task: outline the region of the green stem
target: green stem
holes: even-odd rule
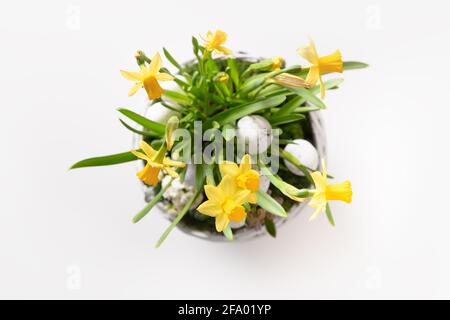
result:
[[[156,248],[159,248],[164,241],[170,233],[175,227],[183,218],[192,206],[198,197],[203,191],[203,187],[199,188],[198,188],[196,192],[191,199],[185,205],[175,219],[162,235],[156,244]],[[203,177],[203,182],[201,183],[202,187],[205,179]]]
[[[163,195],[171,185],[174,179],[172,178],[166,186],[160,190],[160,192],[154,196],[148,204],[137,214],[133,217],[132,222],[135,223],[139,222],[142,218],[146,216],[150,211],[159,201]]]
[[[309,182],[313,183],[313,181],[312,179],[309,171],[308,168],[301,164],[300,162],[295,156],[288,152],[283,149],[280,148],[279,151],[281,156],[287,160],[295,166],[305,175]]]

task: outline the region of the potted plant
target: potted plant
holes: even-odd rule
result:
[[[324,81],[321,76],[328,73],[341,73],[345,70],[367,67],[363,62],[343,62],[339,50],[327,56],[319,56],[313,42],[297,51],[308,62],[307,66],[295,65],[287,66],[283,58],[257,59],[234,53],[224,46],[227,39],[225,31],[208,32],[202,44],[193,36],[192,40],[194,59],[182,65],[164,48],[164,56],[177,72],[172,72],[163,66],[160,54],[156,53],[151,59],[140,50],[135,56],[139,71],[121,71],[123,77],[134,82],[129,96],[144,88],[150,102],[146,116],[124,108],[117,109],[121,114],[139,126],[134,127],[124,120],[119,120],[135,136],[135,149],[123,153],[87,159],[74,164],[72,168],[118,164],[137,160],[141,165],[137,175],[144,185],[147,204],[132,220],[136,223],[145,217],[157,204],[172,223],[156,243],[158,248],[175,226],[192,235],[211,240],[247,239],[268,233],[275,237],[279,225],[292,218],[307,204],[315,209],[311,221],[323,212],[333,226],[334,220],[328,203],[331,199],[351,202],[352,190],[349,181],[332,184],[325,168],[326,144],[320,111],[327,107],[323,101],[327,90],[336,89],[342,82],[341,77]],[[160,82],[169,81],[177,85],[174,90],[163,89]],[[157,109],[164,111],[165,119],[157,121],[153,115]]]

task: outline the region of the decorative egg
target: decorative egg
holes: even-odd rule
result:
[[[319,165],[319,157],[318,153],[316,149],[309,141],[302,139],[296,139],[291,143],[285,146],[284,150],[290,153],[299,160],[301,164],[313,170],[317,169]],[[284,162],[287,168],[294,174],[298,176],[304,176],[304,174],[295,166],[290,162],[285,159],[284,158]]]
[[[249,116],[246,116],[240,119],[237,123],[237,131],[238,143],[243,144],[245,143],[246,148],[248,153],[252,155],[260,154],[264,152],[268,149],[271,144],[273,139],[272,128],[270,124],[264,117],[257,115],[253,115]]]

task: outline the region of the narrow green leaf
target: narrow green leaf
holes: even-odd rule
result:
[[[354,61],[345,61],[343,64],[344,71],[345,70],[349,70],[365,68],[369,66],[368,64],[362,62]]]
[[[98,157],[90,158],[80,161],[71,166],[70,169],[73,169],[86,167],[101,166],[113,165],[132,161],[137,160],[137,157],[130,152],[121,153],[110,155]]]
[[[301,164],[297,157],[296,157],[287,151],[281,148],[279,150],[279,154],[285,159],[291,163],[295,166],[303,173],[310,183],[313,183],[313,181],[310,174],[311,169]]]
[[[199,183],[197,180],[197,185],[201,185],[201,187],[196,189],[196,191],[192,198],[188,201],[170,225],[162,235],[156,244],[156,248],[159,248],[164,241],[170,233],[183,218],[190,209],[198,197],[203,191],[203,186],[205,179],[203,178]]]
[[[181,66],[173,57],[168,51],[166,48],[163,48],[163,52],[168,61],[181,72],[182,71],[182,67]]]
[[[287,214],[283,207],[275,200],[266,193],[264,192],[259,191],[256,193],[257,199],[257,203],[260,207],[274,215],[282,217],[287,217]]]
[[[148,137],[160,137],[153,132],[148,131],[144,131],[138,130],[134,128],[129,125],[124,121],[121,119],[119,119],[119,120],[124,127],[133,132],[140,135]]]
[[[163,94],[163,97],[173,101],[174,102],[175,102],[182,105],[188,106],[192,105],[192,99],[190,98],[186,95],[180,92],[173,91],[169,90],[165,90]]]
[[[229,58],[227,61],[228,66],[230,70],[230,76],[236,88],[240,87],[239,86],[239,72],[236,60],[235,58]]]
[[[326,215],[330,224],[334,227],[335,227],[335,222],[332,214],[331,209],[328,203],[327,202],[326,209]]]
[[[130,110],[122,108],[118,108],[117,110],[124,115],[135,122],[141,125],[145,128],[156,133],[157,134],[161,136],[164,135],[165,131],[165,125],[162,124],[151,120],[140,115]]]
[[[197,38],[193,36],[192,38],[193,50],[194,54],[198,57],[199,51],[199,44]]]
[[[302,114],[289,114],[291,115],[286,115],[278,116],[278,115],[270,120],[270,122],[272,126],[273,127],[288,123],[300,121],[300,120],[305,119],[305,116]]]
[[[266,231],[274,238],[276,238],[276,227],[273,221],[273,220],[270,219],[266,217],[264,220]]]
[[[295,88],[290,87],[286,88],[288,89],[302,97],[308,102],[309,102],[318,107],[321,109],[326,109],[326,106],[322,100],[315,96],[313,92],[304,88]]]
[[[211,119],[209,125],[212,121],[216,121],[221,124],[231,123],[245,116],[270,108],[277,106],[284,102],[286,98],[285,96],[276,96],[274,97],[268,98],[247,104],[235,107],[218,114]]]
[[[158,203],[164,194],[171,185],[174,179],[171,179],[168,184],[157,193],[148,203],[138,214],[136,214],[132,220],[133,224],[138,222],[149,213],[154,206]]]
[[[255,89],[259,88],[267,79],[277,76],[279,74],[288,72],[292,72],[296,71],[301,70],[301,66],[295,65],[294,66],[276,71],[258,74],[247,79],[242,85],[240,91],[240,93],[248,93]]]
[[[275,116],[287,115],[291,114],[294,110],[302,105],[305,101],[305,99],[301,96],[295,96],[281,107],[275,114]]]
[[[229,224],[228,224],[226,228],[223,231],[223,233],[227,239],[227,240],[232,241],[233,239],[233,233],[231,228]]]
[[[325,90],[329,90],[337,88],[340,85],[344,82],[344,79],[342,78],[337,78],[335,79],[331,79],[324,82],[324,84]],[[310,90],[313,94],[318,94],[320,91],[320,86],[318,85],[316,86]]]

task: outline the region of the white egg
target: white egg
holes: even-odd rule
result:
[[[238,141],[241,145],[245,143],[248,153],[252,155],[259,154],[265,152],[271,144],[273,139],[272,128],[270,124],[264,117],[257,115],[253,115],[249,116],[246,116],[240,119],[237,123],[237,133]]]
[[[318,153],[316,149],[309,141],[302,139],[297,139],[285,147],[284,150],[290,153],[299,160],[301,164],[313,170],[317,169],[319,165],[319,157]],[[284,163],[291,172],[298,176],[305,176],[302,172],[290,162],[284,159]]]

